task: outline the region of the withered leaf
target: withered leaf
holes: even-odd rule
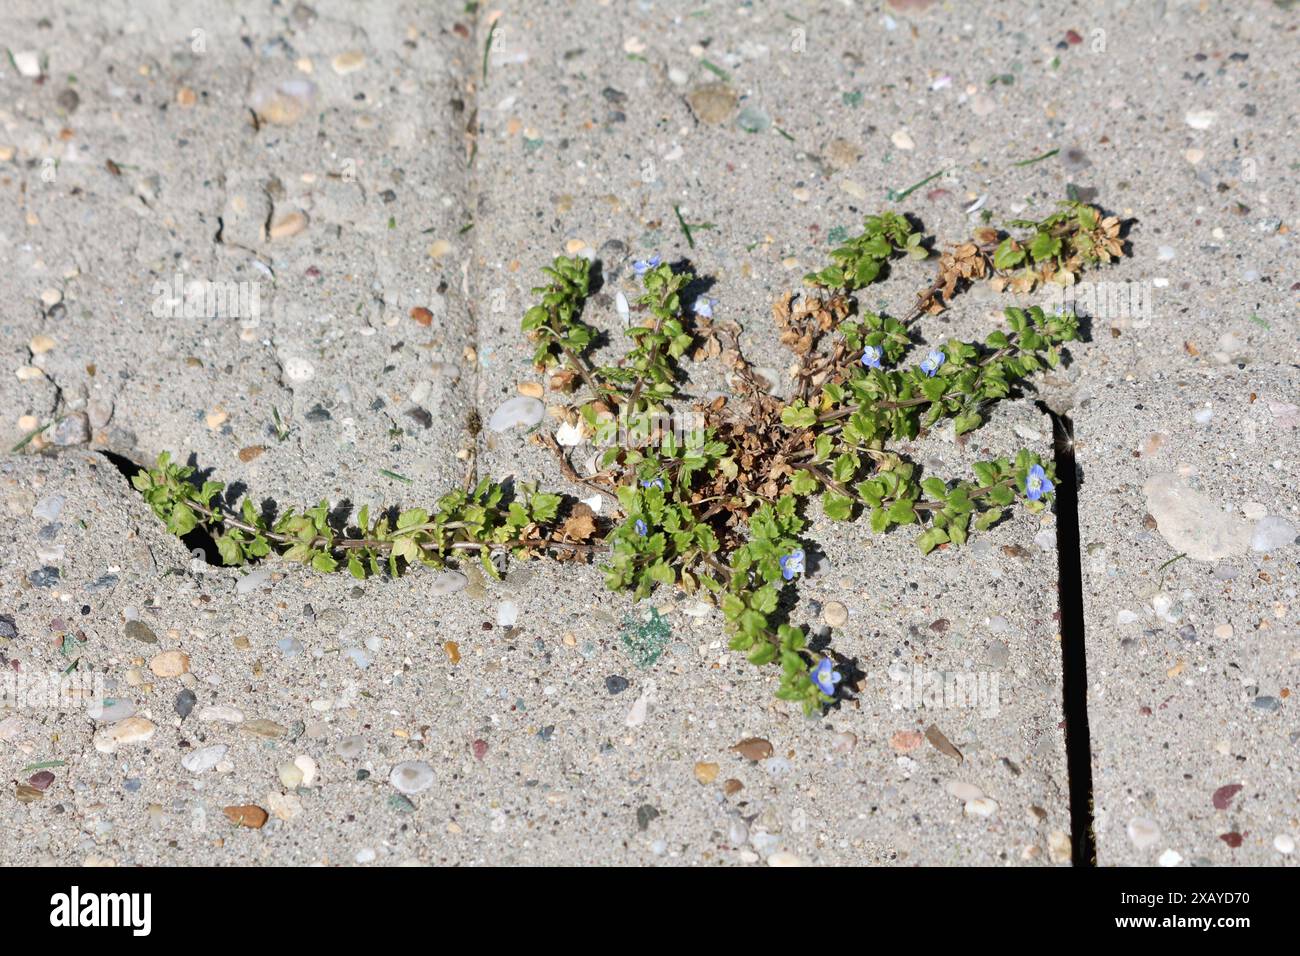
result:
[[[586,504],[579,502],[574,506],[570,515],[561,527],[561,535],[568,540],[578,542],[586,542],[597,530],[592,509]]]

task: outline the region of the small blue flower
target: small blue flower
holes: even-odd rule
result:
[[[655,487],[662,491],[665,490],[665,485],[663,479],[659,477],[641,481],[641,486],[644,488],[648,488]]]
[[[647,272],[659,266],[662,261],[660,255],[656,254],[645,260],[637,260],[633,262],[633,270],[637,276],[642,276]]]
[[[787,581],[792,580],[795,576],[804,572],[805,568],[805,552],[801,549],[797,549],[786,555],[782,555],[778,561],[782,572],[783,579]]]
[[[717,304],[717,300],[712,298],[697,298],[693,305],[693,310],[696,315],[706,318],[713,318],[713,307]]]
[[[835,693],[835,685],[843,679],[841,673],[835,670],[833,663],[828,657],[823,657],[811,673],[812,679],[822,693],[833,697]]]
[[[1054,484],[1046,475],[1042,466],[1036,464],[1031,467],[1025,481],[1025,491],[1030,500],[1038,501],[1046,494],[1054,491]]]
[[[920,364],[921,369],[928,377],[933,377],[946,359],[945,354],[939,350],[931,350]]]
[[[866,345],[861,360],[862,364],[868,368],[881,369],[883,364],[881,364],[884,354],[882,346]]]
[[[646,523],[641,519],[636,519],[634,526],[636,533],[640,536],[645,537],[648,533],[648,529]]]

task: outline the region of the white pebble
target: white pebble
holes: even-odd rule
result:
[[[565,447],[575,447],[581,444],[585,438],[583,427],[580,422],[571,423],[565,422],[556,429],[555,436],[558,443]]]
[[[315,371],[314,366],[304,358],[298,357],[290,357],[283,362],[283,369],[285,376],[294,382],[305,382],[314,377]]]
[[[1219,502],[1190,486],[1184,478],[1175,472],[1164,472],[1151,477],[1143,486],[1148,511],[1156,520],[1160,534],[1176,552],[1185,552],[1190,559],[1201,561],[1215,561],[1245,552],[1250,542],[1250,529],[1246,522],[1223,510]]]
[[[767,860],[768,865],[774,867],[803,867],[807,865],[803,859],[796,855],[787,851],[780,851],[770,855]]]
[[[915,148],[915,144],[913,139],[905,129],[901,129],[891,134],[891,141],[899,150],[911,150]]]
[[[1251,542],[1252,550],[1259,553],[1264,553],[1291,545],[1297,536],[1296,528],[1286,519],[1279,516],[1268,516],[1258,522],[1252,535]]]
[[[998,803],[991,798],[981,797],[966,802],[964,809],[967,815],[985,817],[991,817],[998,809]]]
[[[1183,861],[1183,856],[1172,849],[1166,849],[1159,857],[1157,862],[1160,866],[1167,867],[1175,867]]]
[[[1280,853],[1288,856],[1294,852],[1296,845],[1295,841],[1289,834],[1279,834],[1274,838],[1273,843],[1274,848]]]
[[[468,579],[464,574],[454,571],[444,571],[431,581],[429,589],[431,596],[445,596],[460,591],[468,585]]]
[[[64,506],[65,498],[61,495],[51,495],[40,500],[32,512],[33,517],[49,522],[53,522],[57,520]]]
[[[430,788],[434,782],[434,774],[432,768],[424,761],[405,761],[395,766],[390,775],[390,783],[400,792],[407,795],[417,794]]]
[[[29,78],[35,78],[41,76],[41,69],[39,55],[34,51],[19,51],[11,54],[14,64],[22,76]]]
[[[183,757],[181,761],[183,768],[195,774],[200,774],[215,767],[225,756],[228,750],[227,745],[219,744],[197,749]]]
[[[945,784],[945,789],[949,794],[965,803],[979,799],[984,796],[983,791],[976,785],[963,781],[953,780]]]
[[[239,723],[244,722],[244,714],[237,708],[227,705],[210,705],[202,710],[199,715],[199,720],[206,722],[216,722]]]
[[[493,413],[488,422],[489,429],[499,434],[517,426],[530,428],[540,423],[545,416],[545,407],[541,401],[527,396],[515,396],[502,403]]]
[[[1134,845],[1140,849],[1145,849],[1155,845],[1159,842],[1161,834],[1159,827],[1155,822],[1147,818],[1135,817],[1127,825],[1127,834]]]
[[[246,595],[265,586],[271,580],[271,572],[265,569],[258,569],[241,578],[236,582],[235,589],[238,595]]]
[[[499,604],[497,611],[497,622],[498,626],[508,628],[514,626],[518,618],[518,609],[516,604],[512,601],[504,601]]]
[[[301,771],[302,775],[302,784],[305,786],[311,786],[316,777],[318,770],[317,762],[309,756],[305,755],[300,755],[294,758],[293,765]]]

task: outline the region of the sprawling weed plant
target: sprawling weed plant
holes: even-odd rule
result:
[[[774,305],[774,320],[795,361],[789,399],[779,399],[740,350],[738,323],[716,319],[713,299],[688,297],[697,277],[654,257],[633,263],[641,288],[625,351],[614,364],[596,364],[598,331],[582,318],[593,278],[586,258],[556,258],[521,323],[554,393],[563,396],[566,442],[538,434],[537,441],[557,456],[573,491],[594,489],[616,504],[616,516],[604,518],[574,494],[542,492],[534,484],[473,480],[426,506],[373,514],[363,507],[345,534],[335,533],[327,501],[268,519],[248,499],[229,505],[219,482],[193,482],[193,469],[163,456],[133,480],[155,512],[179,536],[202,527],[213,536],[224,563],[235,565],[275,554],[326,573],[346,568],[355,578],[399,573],[418,564],[438,568],[478,559],[487,575],[500,576],[502,557],[600,561],[608,588],[643,599],[661,585],[708,598],[719,606],[730,628],[730,645],[755,664],[779,667],[778,696],[813,712],[834,700],[844,658],[809,651],[807,630],[788,621],[782,596],[804,576],[810,499],[832,520],[865,519],[874,534],[912,525],[920,552],[962,545],[1019,507],[1035,514],[1050,506],[1054,491],[1053,465],[1026,449],[974,464],[966,476],[924,475],[899,446],[948,420],[957,436],[981,427],[994,405],[1037,371],[1058,365],[1062,347],[1080,334],[1074,314],[1045,314],[1040,307],[1005,309],[1005,326],[976,343],[955,339],[921,348],[914,327],[975,281],[1023,293],[1049,282],[1070,284],[1081,271],[1124,255],[1119,222],[1089,205],[1070,200],[1044,220],[1010,222],[1017,235],[981,227],[971,239],[937,256],[938,275],[902,319],[863,311],[853,293],[888,277],[891,259],[934,256],[907,217],[888,212],[866,218],[863,231],[832,251],[828,266],[805,277],[806,292],[784,294]],[[733,388],[728,396],[693,404],[683,393],[687,361],[720,361]],[[565,451],[579,441],[602,447],[594,472],[580,476]]]

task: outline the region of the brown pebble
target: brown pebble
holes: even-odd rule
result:
[[[127,636],[140,642],[152,644],[157,642],[157,637],[149,626],[140,620],[131,620],[126,623],[125,632]]]
[[[288,238],[303,232],[307,227],[309,221],[307,215],[300,211],[293,211],[278,219],[270,225],[269,238],[274,239]]]
[[[238,452],[238,456],[241,462],[247,463],[254,460],[266,451],[266,447],[262,445],[251,445],[243,448]]]
[[[898,753],[908,753],[918,748],[924,740],[924,735],[919,731],[897,731],[890,738],[891,747]]]
[[[1237,793],[1243,789],[1243,786],[1239,784],[1230,784],[1219,788],[1212,794],[1212,802],[1214,807],[1219,810],[1226,810]]]
[[[265,738],[274,738],[283,736],[288,733],[288,728],[274,721],[263,718],[258,718],[241,724],[240,729],[253,735]]]
[[[960,762],[964,760],[963,755],[939,729],[936,725],[932,724],[925,730],[925,737],[936,749],[948,756],[952,757]]]
[[[431,325],[433,318],[432,312],[426,308],[417,306],[412,308],[409,314],[412,319],[422,326],[427,327]]]
[[[734,745],[731,749],[747,759],[754,761],[763,760],[773,755],[773,746],[767,739],[753,737],[744,739]]]
[[[156,676],[164,678],[172,678],[188,672],[190,668],[190,659],[185,653],[177,650],[161,652],[150,661],[150,669]]]
[[[711,784],[716,780],[720,769],[718,763],[706,762],[697,762],[694,766],[694,774],[699,783],[703,785],[707,785]]]
[[[255,829],[259,829],[264,826],[268,819],[268,812],[257,805],[238,805],[225,807],[222,813],[235,824]]]

